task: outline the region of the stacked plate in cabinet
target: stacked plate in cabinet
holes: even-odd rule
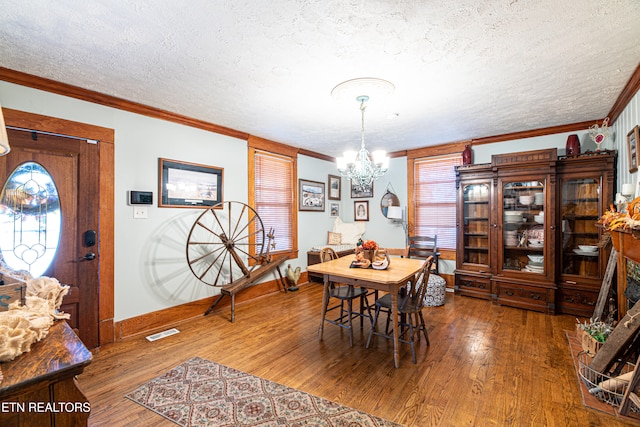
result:
[[[518,241],[519,241],[518,237],[517,230],[506,230],[504,233],[504,240],[505,246],[511,246],[513,247],[518,246]]]
[[[579,255],[588,256],[599,256],[598,247],[599,246],[593,245],[578,245],[578,249],[574,249],[574,252]]]
[[[526,271],[536,273],[544,273],[544,257],[541,255],[528,255],[529,260],[528,264],[524,267],[523,271]]]
[[[505,211],[504,214],[504,219],[505,223],[510,224],[521,224],[523,221],[523,212],[519,211]]]
[[[534,204],[537,205],[543,205],[544,203],[544,193],[542,192],[536,192],[538,193],[534,193]]]

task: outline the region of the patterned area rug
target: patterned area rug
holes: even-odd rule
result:
[[[338,404],[334,402],[299,391],[211,361],[196,357],[143,385],[125,396],[130,399],[182,426],[347,426],[352,427],[363,426],[399,426],[401,425]]]

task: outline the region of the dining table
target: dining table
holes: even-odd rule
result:
[[[422,259],[400,258],[392,258],[387,268],[383,270],[355,267],[351,264],[355,261],[355,256],[346,256],[318,264],[308,266],[307,271],[323,276],[324,288],[323,292],[322,309],[318,334],[321,341],[323,335],[327,302],[331,283],[356,286],[390,293],[392,302],[391,313],[391,319],[393,327],[393,356],[395,369],[400,366],[398,324],[398,294],[401,288],[414,278],[426,261]]]

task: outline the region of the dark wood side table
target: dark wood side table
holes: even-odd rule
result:
[[[320,263],[320,251],[307,251],[307,266],[308,266]],[[308,278],[309,282],[323,283],[323,275],[315,273],[308,272]],[[337,252],[338,257],[343,257],[349,255],[354,255],[354,248],[349,249]]]
[[[90,404],[78,386],[75,376],[81,373],[92,360],[92,355],[73,331],[66,321],[60,320],[54,323],[46,337],[33,345],[30,351],[19,356],[12,361],[0,364],[3,376],[0,386],[0,426],[86,426],[90,412]]]

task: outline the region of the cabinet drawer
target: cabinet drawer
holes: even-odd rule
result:
[[[556,303],[559,313],[569,314],[586,317],[591,317],[598,299],[599,293],[598,291],[591,291],[579,289],[564,288],[560,287],[556,294]]]
[[[470,276],[456,274],[455,285],[455,292],[461,295],[487,299],[492,299],[491,290],[491,283],[489,278]]]
[[[528,285],[497,282],[496,291],[497,302],[500,304],[549,313],[554,313],[554,302],[555,290],[553,289]]]

